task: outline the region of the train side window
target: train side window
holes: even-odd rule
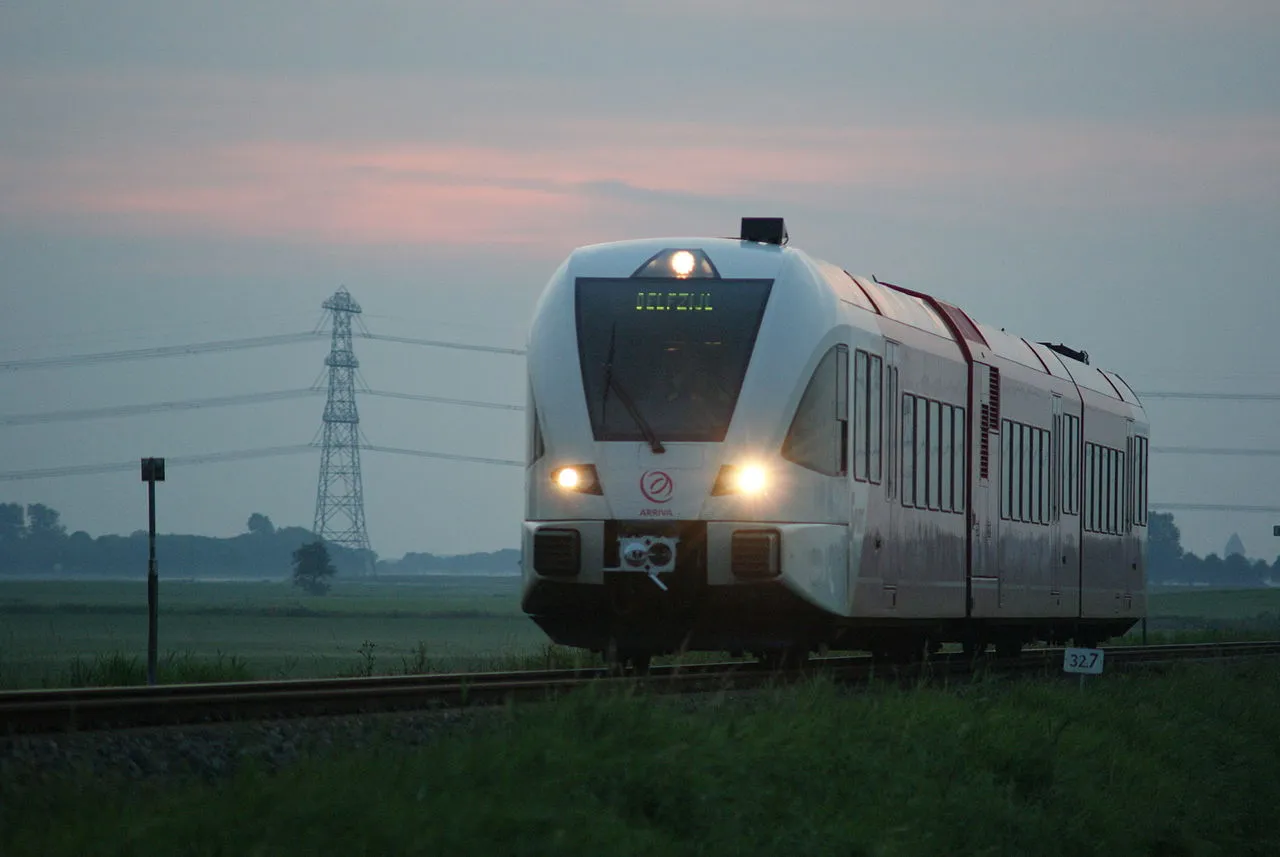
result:
[[[1018,467],[1017,474],[1017,520],[1025,522],[1029,519],[1029,511],[1028,492],[1029,488],[1028,457],[1027,426],[1015,422]]]
[[[1051,522],[1057,522],[1060,518],[1059,512],[1061,495],[1058,485],[1061,475],[1060,457],[1062,442],[1062,417],[1061,413],[1054,413],[1048,446],[1049,454],[1048,468],[1049,472],[1048,499],[1049,503],[1049,517]],[[1054,403],[1055,410],[1060,407],[1061,399],[1055,396]]]
[[[1063,432],[1061,438],[1062,447],[1060,456],[1061,470],[1062,509],[1065,514],[1074,514],[1072,499],[1074,484],[1078,478],[1074,465],[1075,459],[1075,454],[1071,444],[1073,415],[1067,414],[1064,418]]]
[[[1095,464],[1097,468],[1096,482],[1098,491],[1098,502],[1097,531],[1105,533],[1107,529],[1107,457],[1105,447],[1098,445],[1095,454],[1096,459]]]
[[[855,413],[854,476],[857,480],[879,484],[882,480],[881,443],[883,429],[882,410],[882,382],[883,362],[880,357],[858,349],[855,353],[854,409]]]
[[[1080,418],[1074,415],[1068,415],[1066,438],[1066,477],[1064,481],[1067,494],[1067,511],[1071,514],[1080,515],[1081,466],[1080,457]]]
[[[1136,523],[1140,526],[1148,526],[1147,490],[1148,438],[1139,436],[1136,440],[1135,461],[1136,475],[1135,484],[1136,492],[1135,511]]]
[[[861,350],[856,350],[854,360],[854,453],[853,472],[854,478],[860,481],[866,481],[868,477],[867,455],[869,444],[868,432],[870,411],[867,406],[868,392],[868,353]]]
[[[1051,434],[1048,430],[1040,429],[1040,460],[1041,484],[1040,501],[1042,513],[1042,523],[1049,524],[1054,518],[1054,513],[1052,499],[1052,476],[1053,470],[1051,460],[1052,454]]]
[[[1106,448],[1104,456],[1104,477],[1106,489],[1106,506],[1105,513],[1108,533],[1114,533],[1118,529],[1115,518],[1115,488],[1116,484],[1115,463],[1115,449]]]
[[[1104,451],[1104,483],[1106,494],[1105,516],[1106,528],[1107,533],[1114,533],[1117,529],[1115,518],[1115,451],[1107,447]]]
[[[1118,449],[1112,451],[1114,472],[1114,501],[1115,511],[1114,515],[1115,531],[1118,535],[1126,530],[1123,521],[1124,495],[1123,491],[1124,485],[1124,473],[1126,457],[1123,451]]]
[[[1037,469],[1038,475],[1037,506],[1040,524],[1048,524],[1050,520],[1050,512],[1048,500],[1049,491],[1050,471],[1048,464],[1048,453],[1049,447],[1048,438],[1049,432],[1044,429],[1036,429],[1037,437]]]
[[[1038,523],[1035,498],[1038,485],[1038,475],[1036,471],[1038,457],[1036,449],[1036,430],[1031,426],[1025,424],[1022,428],[1024,440],[1024,452],[1023,456],[1024,466],[1024,521],[1031,523]]]
[[[928,479],[929,471],[929,458],[928,401],[917,396],[915,408],[915,476],[916,480],[914,504],[917,508],[927,508],[929,504]]]
[[[536,402],[530,392],[528,409],[530,422],[531,423],[527,457],[528,465],[532,465],[542,458],[545,453],[545,446]]]
[[[845,475],[847,471],[848,421],[848,351],[845,345],[837,345],[828,350],[816,368],[801,398],[782,448],[783,457],[803,467],[831,476]]]
[[[1128,511],[1129,505],[1126,501],[1127,493],[1125,474],[1129,459],[1125,452],[1118,449],[1115,453],[1117,461],[1117,530],[1121,533],[1128,532],[1131,528]]]
[[[1097,490],[1097,504],[1096,529],[1100,532],[1106,532],[1107,496],[1106,451],[1102,445],[1095,445],[1095,482]]]
[[[899,445],[898,440],[898,415],[900,410],[898,400],[898,368],[891,365],[888,369],[886,420],[885,437],[887,441],[885,446],[888,459],[886,470],[886,497],[893,498],[897,490]],[[887,347],[893,344],[888,342]]]
[[[1094,530],[1094,519],[1093,498],[1094,494],[1093,481],[1093,465],[1094,451],[1093,444],[1086,442],[1084,452],[1084,528],[1090,531]]]
[[[1001,518],[1008,519],[1013,519],[1013,448],[1012,431],[1010,421],[1005,420],[1002,427],[1001,488]]]
[[[927,507],[937,511],[940,507],[940,479],[941,435],[940,430],[941,424],[940,403],[929,399],[927,403],[928,459],[928,465],[926,473],[926,483]]]
[[[902,470],[901,486],[902,504],[909,507],[915,506],[915,441],[914,437],[916,396],[904,392],[902,396],[902,441],[901,448]]]
[[[1029,502],[1027,520],[1033,523],[1042,523],[1039,502],[1041,475],[1039,466],[1040,458],[1040,443],[1039,430],[1032,427],[1026,427],[1026,433],[1030,442],[1027,459],[1028,463],[1029,478],[1027,488],[1027,494]]]
[[[1135,440],[1131,432],[1126,440],[1126,448],[1124,453],[1123,484],[1121,520],[1122,532],[1131,532],[1134,524],[1134,484],[1135,474],[1133,469]]]
[[[869,461],[868,476],[870,482],[878,484],[882,482],[882,442],[883,432],[882,391],[883,361],[881,357],[869,354],[868,383],[868,398],[866,410],[868,414],[868,457]]]
[[[953,484],[953,469],[952,464],[954,457],[953,430],[953,406],[942,403],[940,417],[941,422],[940,437],[941,441],[939,465],[938,469],[939,477],[939,505],[942,511],[954,511]]]
[[[967,487],[966,466],[968,448],[965,416],[967,411],[962,407],[953,407],[953,487],[954,511],[962,513],[966,510],[966,491]]]
[[[1105,530],[1105,495],[1103,453],[1101,446],[1094,444],[1093,471],[1094,490],[1093,507],[1094,530],[1100,532]]]

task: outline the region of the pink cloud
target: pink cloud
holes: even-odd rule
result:
[[[87,218],[102,230],[229,234],[366,244],[391,243],[529,245],[603,239],[630,217],[657,207],[676,212],[684,199],[758,199],[800,207],[838,195],[902,195],[935,200],[944,207],[995,197],[1014,209],[1127,207],[1140,208],[1273,198],[1280,188],[1280,120],[1180,123],[1175,127],[1120,124],[978,124],[865,129],[570,120],[556,123],[560,145],[505,146],[431,142],[305,142],[270,140],[215,146],[171,146],[148,140],[0,161],[0,213],[42,219]]]

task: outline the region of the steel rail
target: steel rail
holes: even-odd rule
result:
[[[807,669],[775,671],[747,661],[654,667],[645,678],[617,676],[603,668],[345,678],[93,688],[0,691],[0,735],[97,730],[275,718],[451,708],[500,702],[542,700],[590,685],[626,687],[639,683],[657,692],[684,693],[715,690],[744,690],[821,673],[841,682],[963,677],[980,670],[998,673],[1058,674],[1063,656],[1062,648],[1026,649],[1018,658],[974,658],[958,653],[940,654],[918,664],[886,664],[865,656],[827,656],[810,660]],[[1280,641],[1106,647],[1108,670],[1177,661],[1220,660],[1280,656]]]

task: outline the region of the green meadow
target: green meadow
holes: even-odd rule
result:
[[[575,655],[549,646],[546,637],[519,609],[520,578],[512,576],[444,575],[384,580],[340,580],[326,596],[310,596],[285,582],[160,581],[159,637],[162,681],[340,676],[358,674],[512,668],[564,663]],[[0,580],[0,688],[131,682],[144,675],[147,631],[146,587],[144,581],[40,581]],[[1150,641],[1244,638],[1280,634],[1280,590],[1215,590],[1187,588],[1151,592]],[[1127,641],[1140,638],[1136,629]]]
[[[202,661],[232,666],[226,678],[293,678],[432,670],[476,669],[535,659],[546,649],[546,636],[519,610],[519,578],[456,575],[393,581],[337,581],[328,595],[311,596],[284,582],[161,581],[159,609],[159,651],[163,664],[191,666]],[[145,668],[147,629],[146,587],[143,582],[91,581],[0,581],[0,688],[62,685],[109,659],[115,666],[133,661]],[[161,680],[184,680],[184,673],[166,676],[161,669]]]

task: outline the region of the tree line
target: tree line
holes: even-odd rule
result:
[[[129,535],[92,536],[81,530],[69,534],[57,510],[43,504],[0,503],[0,575],[94,575],[108,577],[131,577],[147,573],[148,533],[140,529]],[[306,527],[275,527],[267,515],[254,512],[246,521],[246,532],[228,538],[174,534],[157,535],[157,553],[162,575],[169,577],[289,577],[296,549],[320,540]],[[332,544],[325,544],[337,574],[347,577],[376,574],[411,574],[437,570],[460,572],[518,572],[518,550],[447,557],[415,553],[400,560],[379,560],[373,551],[359,551]]]
[[[1171,513],[1152,512],[1149,520],[1147,554],[1148,581],[1153,583],[1242,587],[1260,587],[1271,581],[1280,583],[1280,555],[1270,564],[1261,559],[1251,560],[1240,554],[1232,554],[1223,558],[1213,552],[1203,557],[1184,550],[1180,542],[1180,532]]]
[[[147,532],[140,529],[128,536],[116,535],[91,536],[82,530],[68,534],[58,511],[43,504],[0,503],[0,574],[51,574],[129,576],[145,573],[148,553]],[[267,515],[253,512],[247,520],[245,533],[227,538],[187,535],[157,535],[157,552],[167,577],[269,577],[289,575],[296,549],[319,540],[305,527],[275,527]],[[1150,516],[1147,553],[1148,580],[1153,583],[1253,587],[1280,580],[1280,555],[1272,564],[1235,554],[1223,558],[1211,553],[1203,558],[1182,548],[1179,529],[1171,513],[1153,512]],[[519,569],[519,551],[511,549],[450,557],[412,551],[399,560],[379,560],[372,551],[358,551],[330,544],[327,548],[336,573],[353,577],[370,573],[411,575],[438,572],[471,573],[516,573]]]

